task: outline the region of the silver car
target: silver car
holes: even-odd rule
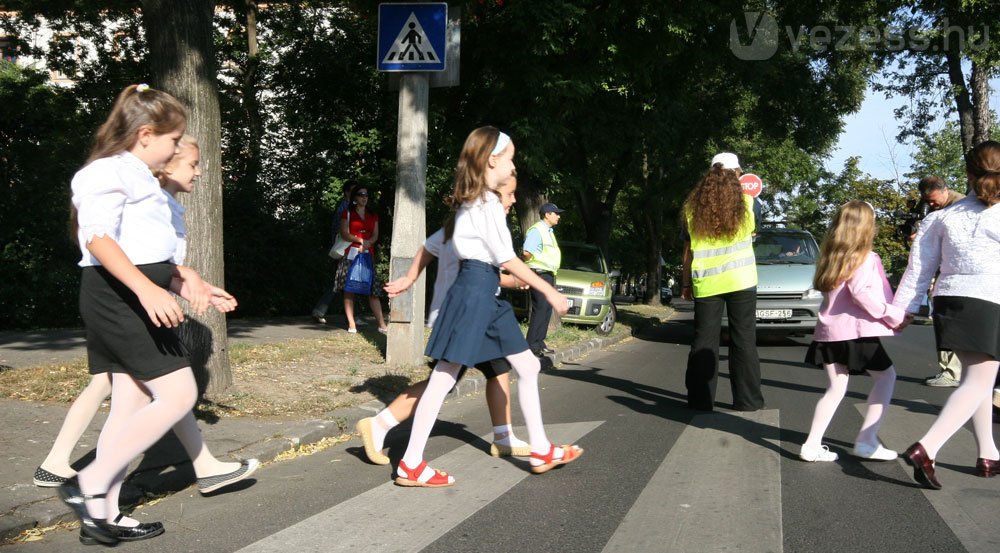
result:
[[[786,228],[766,227],[758,230],[753,243],[758,275],[756,325],[758,332],[773,330],[788,334],[804,334],[813,332],[817,323],[817,317],[823,294],[812,287],[819,249],[813,236],[808,231]],[[728,325],[727,317],[723,317],[723,327]]]

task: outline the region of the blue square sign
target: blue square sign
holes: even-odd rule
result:
[[[377,66],[379,71],[444,71],[446,66],[447,2],[437,3],[383,3],[379,5],[378,45]]]

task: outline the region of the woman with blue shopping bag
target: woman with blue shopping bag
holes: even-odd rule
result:
[[[383,285],[374,268],[374,245],[378,238],[378,214],[368,208],[369,196],[368,188],[358,185],[351,193],[350,206],[342,216],[340,228],[340,237],[350,243],[339,263],[335,274],[334,291],[343,290],[345,315],[347,320],[349,333],[357,333],[357,326],[354,315],[354,300],[357,295],[368,296],[370,307],[377,320],[379,332],[386,333],[387,327],[383,316],[380,298],[384,293]]]

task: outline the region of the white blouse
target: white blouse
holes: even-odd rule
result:
[[[138,265],[171,260],[176,250],[177,237],[171,221],[171,212],[166,195],[145,163],[127,151],[112,156],[95,160],[77,172],[72,181],[72,202],[77,210],[78,236],[82,257],[80,267],[101,265],[87,249],[87,244],[96,237],[108,236],[115,240],[132,263]]]
[[[920,225],[911,250],[908,265],[892,303],[913,314],[918,311],[921,298],[928,289],[932,279],[940,266],[940,272],[933,291],[933,296],[959,296],[979,299],[1000,304],[1000,203],[989,208],[972,194],[948,207],[929,214]]]
[[[184,217],[186,209],[176,198],[164,190],[164,193],[167,197],[168,203],[171,210],[171,222],[174,229],[177,240],[177,245],[171,261],[176,265],[183,265],[186,257],[186,227]]]
[[[470,259],[482,261],[498,267],[515,257],[511,235],[506,223],[506,215],[499,198],[493,192],[488,192],[475,201],[465,203],[457,210],[453,241],[455,250],[460,259]]]
[[[425,240],[424,249],[438,259],[438,267],[428,319],[426,325],[432,328],[449,289],[457,278],[460,268],[460,261],[453,247],[453,240],[446,243],[444,241],[444,229],[440,229]]]

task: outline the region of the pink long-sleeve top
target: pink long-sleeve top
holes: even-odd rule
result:
[[[901,324],[905,316],[904,310],[892,304],[893,294],[880,258],[875,252],[870,252],[861,265],[849,279],[824,294],[813,339],[820,342],[840,341],[866,337],[890,336],[895,335],[894,328]]]

